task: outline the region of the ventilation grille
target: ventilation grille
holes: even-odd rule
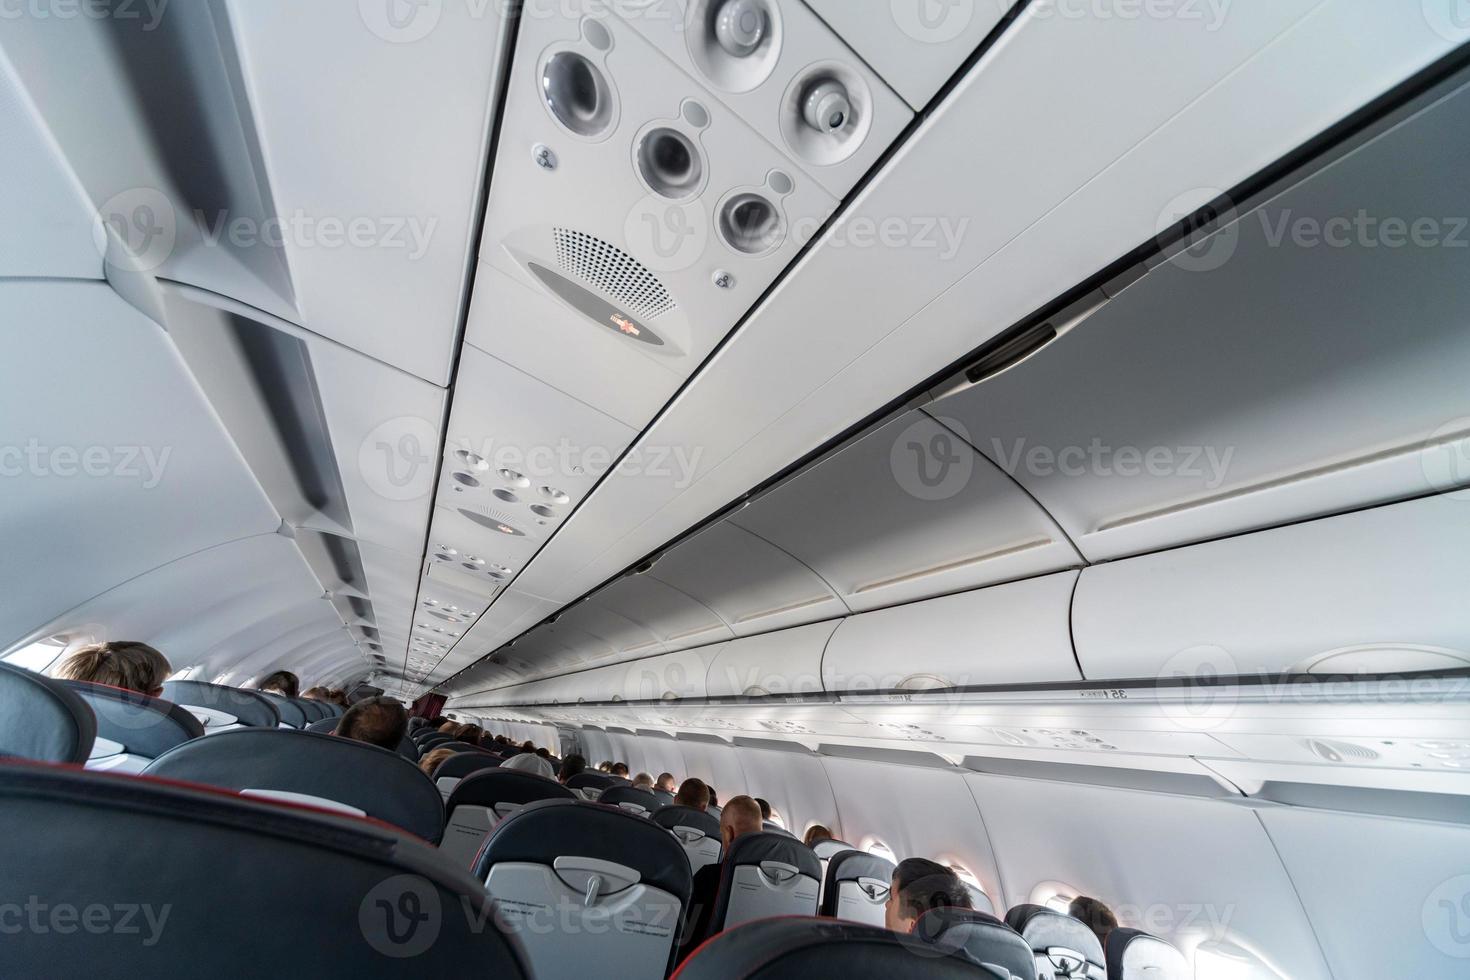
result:
[[[554,232],[558,263],[563,270],[590,284],[625,308],[628,312],[647,321],[675,309],[675,303],[663,283],[641,263],[618,248],[593,236],[578,231],[556,228]]]

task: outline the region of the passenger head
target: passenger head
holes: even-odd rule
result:
[[[664,772],[659,775],[655,783],[655,787],[658,791],[670,793],[676,792],[677,786],[677,782],[672,773]]]
[[[521,753],[502,763],[501,769],[531,773],[549,779],[555,779],[555,772],[549,761],[541,758],[533,753]]]
[[[712,794],[707,785],[698,779],[690,777],[683,782],[679,787],[674,800],[676,805],[688,806],[701,811],[706,811],[711,801]]]
[[[831,830],[825,826],[820,824],[816,824],[808,828],[804,837],[804,842],[806,846],[811,847],[822,841],[833,840],[834,836]]]
[[[459,723],[451,720],[445,719],[438,727],[438,731],[443,734],[450,735],[451,737],[455,736],[459,728]]]
[[[644,772],[640,772],[633,778],[632,782],[633,788],[643,790],[651,793],[654,788],[654,780],[651,774]]]
[[[535,754],[541,758],[549,761],[551,757],[549,750],[544,747],[539,747],[535,750]]]
[[[456,737],[457,739],[471,744],[478,745],[483,731],[478,725],[470,724],[466,724],[461,727]]]
[[[716,790],[711,786],[707,786],[709,797],[708,806],[719,806]]]
[[[578,754],[570,754],[563,760],[558,775],[558,780],[563,783],[586,770],[586,761],[584,757]]]
[[[1116,917],[1109,907],[1098,900],[1087,896],[1079,896],[1070,903],[1068,911],[1071,916],[1083,922],[1095,935],[1106,950],[1108,935],[1119,926]]]
[[[350,706],[345,691],[340,689],[330,689],[327,700],[336,705],[343,708],[344,710]]]
[[[301,696],[302,698],[321,702],[326,702],[330,701],[330,693],[327,688],[320,686],[315,686],[304,691]]]
[[[770,820],[772,815],[772,808],[769,802],[760,798],[755,798],[755,802],[759,809],[763,820]]]
[[[910,858],[899,863],[893,874],[890,891],[885,909],[885,927],[892,931],[908,934],[923,914],[934,909],[948,907],[967,909],[973,907],[967,889],[953,870],[939,863],[921,858]]]
[[[432,777],[435,770],[440,764],[457,753],[455,749],[445,748],[439,748],[431,751],[421,758],[419,765],[425,775]]]
[[[385,697],[371,697],[360,701],[347,710],[336,726],[335,735],[377,746],[392,751],[396,751],[405,734],[407,726],[407,712],[399,702]]]
[[[606,773],[611,773],[612,769],[612,763],[609,761],[604,761],[598,764],[598,771]]]
[[[630,769],[624,762],[615,762],[611,768],[611,774],[625,779],[629,777]]]
[[[298,697],[300,686],[299,678],[293,673],[286,671],[277,671],[268,675],[257,683],[256,688],[261,691],[277,693],[288,698],[294,698]]]
[[[721,816],[721,833],[724,851],[728,855],[732,843],[741,836],[762,831],[762,817],[758,804],[751,797],[742,795],[733,798],[724,806]]]
[[[93,644],[80,648],[65,660],[56,671],[57,677],[116,687],[154,697],[161,696],[164,681],[173,670],[166,658],[154,648],[141,642],[119,641]]]

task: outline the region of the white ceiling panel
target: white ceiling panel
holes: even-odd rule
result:
[[[1038,574],[1081,563],[1081,559],[1051,519],[1015,483],[948,428],[923,413],[910,412],[889,423],[733,515],[729,521],[764,538],[818,573],[856,611]]]
[[[441,386],[448,382],[468,264],[489,128],[508,37],[502,4],[434,4],[393,20],[391,4],[299,4],[284,0],[231,0],[229,8],[278,213],[294,220],[285,239],[302,325]]]
[[[704,645],[732,638],[735,634],[724,620],[711,608],[679,587],[669,584],[653,573],[626,577],[598,592],[592,601],[647,629],[658,642],[641,641],[645,646],[636,644],[622,649],[625,654],[644,656],[663,650]]]

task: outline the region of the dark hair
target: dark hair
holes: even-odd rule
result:
[[[761,798],[755,798],[755,801],[760,810],[763,820],[770,820],[772,812],[771,804],[767,801]]]
[[[615,762],[611,768],[611,774],[626,778],[629,774],[629,768],[626,763],[620,762]]]
[[[1107,937],[1110,932],[1118,928],[1117,918],[1107,906],[1097,899],[1085,896],[1078,896],[1071,901],[1068,911],[1069,915],[1083,922],[1098,938],[1106,948]]]
[[[807,830],[803,839],[804,843],[810,848],[819,842],[834,839],[834,835],[830,829],[824,825],[818,824],[814,824]]]
[[[586,770],[586,759],[578,754],[571,754],[564,759],[558,773],[558,780],[564,782]]]
[[[675,797],[675,804],[693,807],[702,810],[706,809],[712,801],[712,793],[708,786],[700,779],[691,777],[685,780],[679,787]]]
[[[263,691],[273,691],[279,693],[288,698],[297,698],[300,690],[300,680],[294,673],[282,670],[271,673],[257,683],[257,689]]]
[[[899,863],[892,875],[892,887],[897,892],[899,907],[906,918],[917,918],[934,909],[949,907],[969,909],[973,906],[968,890],[955,872],[945,865],[923,858],[909,858]]]
[[[374,745],[392,751],[396,751],[405,734],[407,727],[407,713],[402,704],[391,698],[376,696],[361,700],[348,709],[339,721],[335,730],[336,735]]]
[[[715,788],[707,785],[709,796],[709,806],[719,806]]]

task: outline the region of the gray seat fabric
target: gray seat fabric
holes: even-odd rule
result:
[[[8,664],[0,663],[0,755],[36,761],[80,764],[88,758],[96,739],[97,727],[93,713],[78,695],[58,681]]]
[[[720,862],[723,847],[719,820],[708,813],[688,806],[674,805],[661,808],[651,818],[655,824],[671,832],[680,843],[690,864],[693,873],[706,866]]]
[[[126,690],[78,681],[60,681],[62,685],[77,694],[93,712],[99,737],[117,743],[123,753],[151,760],[180,744],[204,735],[204,728],[193,714],[169,702]]]
[[[751,920],[776,916],[813,916],[817,913],[820,888],[820,864],[812,850],[791,837],[761,831],[737,838],[722,863],[720,884],[709,930],[710,935]]]
[[[325,703],[307,698],[292,699],[304,712],[308,722],[319,721],[329,717]]]
[[[606,805],[616,806],[640,816],[647,817],[661,809],[662,805],[653,793],[627,785],[617,785],[605,789],[599,796],[597,802]]]
[[[819,918],[780,918],[749,923],[716,936],[687,959],[677,975],[680,980],[808,980],[815,977],[840,977],[844,980],[1004,980],[1000,974],[969,959],[963,952],[938,950],[879,927]]]
[[[601,793],[614,786],[631,786],[630,781],[605,773],[589,771],[585,771],[570,778],[566,784],[568,788],[582,792],[586,798],[595,800],[600,798]]]
[[[776,834],[790,838],[799,840],[796,835],[772,821],[763,821],[763,831]]]
[[[840,852],[850,850],[860,850],[851,844],[837,839],[830,839],[817,842],[812,847],[813,851],[821,861],[826,862]]]
[[[466,748],[440,763],[434,770],[431,776],[446,802],[461,780],[475,773],[500,768],[501,762],[498,756],[481,750],[474,750]]]
[[[455,787],[445,804],[447,819],[441,850],[460,866],[470,867],[490,832],[505,818],[529,804],[550,799],[574,800],[576,796],[569,789],[551,780],[525,772],[497,768],[465,776]]]
[[[147,775],[199,783],[231,790],[297,794],[346,805],[436,844],[442,836],[444,820],[443,802],[430,781],[414,765],[397,754],[359,742],[321,734],[275,730],[237,729],[185,743],[157,758],[143,771]]]
[[[277,729],[281,722],[280,713],[274,704],[262,694],[198,681],[165,681],[162,698],[185,708],[198,707],[233,717],[240,726]]]
[[[829,859],[823,882],[820,915],[880,926],[885,923],[885,907],[896,865],[887,859],[856,850],[846,850]]]
[[[990,967],[1002,975],[1024,980],[1036,980],[1035,956],[1030,946],[1016,931],[994,916],[981,911],[948,907],[928,911],[917,920],[912,935],[916,940],[944,950],[961,950],[972,959]]]
[[[1022,936],[1033,952],[1038,980],[1062,980],[1066,978],[1086,978],[1090,980],[1106,980],[1107,975],[1103,951],[1095,935],[1084,923],[1072,917],[1039,905],[1021,905],[1010,910],[1004,922]]]
[[[301,730],[305,729],[309,721],[303,708],[294,700],[275,693],[262,691],[258,692],[276,706],[282,724]]]
[[[667,833],[647,819],[616,808],[576,801],[550,800],[530,804],[500,823],[473,865],[475,876],[484,881],[504,927],[519,939],[536,974],[543,977],[607,976],[660,977],[670,969],[692,890],[692,876],[681,846]]]
[[[1109,980],[1191,980],[1193,974],[1188,962],[1180,951],[1162,939],[1135,929],[1116,929],[1108,934],[1106,946],[1106,967]]]
[[[25,929],[4,937],[0,957],[5,977],[86,977],[106,980],[148,977],[300,976],[320,980],[467,975],[518,980],[528,975],[512,943],[497,927],[483,889],[473,878],[445,863],[432,847],[380,824],[131,777],[34,766],[0,765],[0,861],[9,895],[40,896],[50,909],[69,907],[85,911],[76,928]],[[268,965],[273,950],[284,951],[289,966]]]

